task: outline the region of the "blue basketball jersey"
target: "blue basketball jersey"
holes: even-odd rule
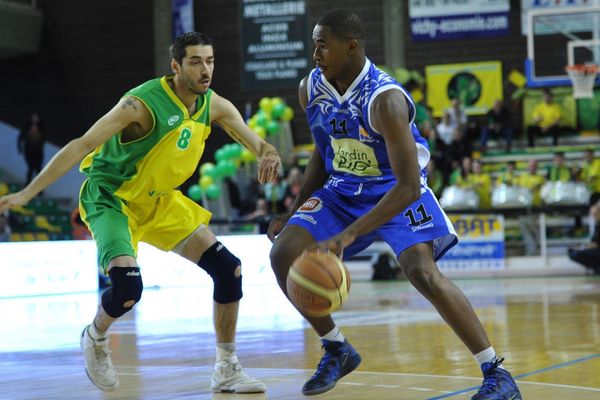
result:
[[[392,172],[383,136],[372,127],[370,117],[370,107],[377,96],[388,90],[400,90],[405,97],[409,106],[410,127],[416,144],[419,163],[423,184],[426,177],[425,167],[429,160],[430,154],[426,140],[421,136],[414,122],[415,108],[413,100],[399,83],[366,59],[364,67],[342,96],[324,77],[319,68],[313,69],[307,78],[307,87],[308,101],[306,110],[308,122],[317,148],[325,164],[326,171],[330,176],[327,186],[335,186],[336,191],[349,195],[367,195],[367,189],[373,196],[386,192],[395,184],[395,178]]]

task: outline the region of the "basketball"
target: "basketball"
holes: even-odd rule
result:
[[[298,309],[307,315],[313,317],[320,317],[325,316],[339,309],[348,296],[351,281],[349,272],[341,260],[332,252],[320,250],[310,250],[302,253],[292,264],[287,277],[286,285],[289,298]]]

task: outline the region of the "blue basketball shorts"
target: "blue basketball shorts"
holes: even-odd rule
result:
[[[420,198],[390,220],[372,232],[358,238],[355,242],[345,249],[343,255],[345,260],[365,249],[377,239],[381,239],[390,245],[397,257],[406,249],[416,244],[432,241],[435,260],[437,260],[458,242],[457,236],[452,224],[444,212],[432,191],[427,186],[422,186]],[[307,230],[317,242],[325,240],[339,233],[361,216],[368,212],[379,200],[370,196],[366,202],[364,197],[343,195],[330,188],[326,187],[318,190],[308,199],[304,203],[289,220],[288,224],[299,226]]]

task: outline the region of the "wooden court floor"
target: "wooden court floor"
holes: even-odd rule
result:
[[[210,288],[147,289],[135,312],[113,325],[110,348],[119,372],[121,387],[113,393],[104,393],[90,383],[85,374],[79,349],[79,333],[95,312],[97,293],[22,298],[0,299],[0,400],[60,399],[303,399],[300,391],[303,383],[312,373],[321,355],[319,341],[275,287],[268,285],[246,286],[239,322],[238,353],[246,371],[268,384],[268,393],[259,395],[211,394],[209,385],[214,356]],[[455,281],[471,299],[497,350],[506,358],[505,366],[516,376],[525,400],[600,400],[600,278],[582,277],[478,280]],[[429,304],[405,282],[377,282],[353,282],[350,299],[336,318],[344,333],[362,355],[363,361],[358,370],[341,380],[335,389],[315,398],[330,399],[469,399],[482,377],[471,356]]]

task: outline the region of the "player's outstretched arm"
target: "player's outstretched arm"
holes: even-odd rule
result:
[[[212,119],[218,123],[233,139],[251,151],[258,159],[258,180],[260,184],[275,180],[279,172],[281,161],[278,153],[274,146],[268,143],[257,135],[254,131],[247,126],[239,112],[230,101],[214,93],[213,94],[211,104],[211,113]]]
[[[60,150],[48,163],[30,184],[20,191],[0,198],[0,212],[24,205],[30,201],[33,197],[60,178],[89,153],[105,142],[116,133],[122,130],[131,123],[140,122],[144,118],[149,116],[147,109],[136,98],[123,98],[117,105],[101,118],[82,136],[71,141]]]

